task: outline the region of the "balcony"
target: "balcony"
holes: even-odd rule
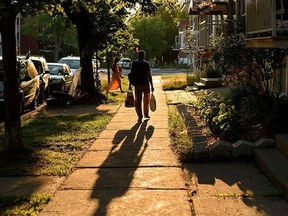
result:
[[[189,9],[190,4],[190,0],[180,0],[180,2],[179,2],[181,6],[181,10],[182,12],[186,12],[186,14]]]
[[[204,2],[197,4],[193,5],[193,7],[190,7],[189,11],[189,15],[226,15],[228,12],[228,4],[227,2],[219,1],[213,1],[208,3]]]
[[[256,0],[247,2],[246,7],[246,42],[249,47],[263,47],[267,48],[282,47],[288,47],[288,0]]]

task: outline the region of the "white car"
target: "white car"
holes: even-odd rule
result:
[[[67,64],[70,68],[74,76],[76,71],[79,67],[80,69],[80,57],[72,56],[66,56],[68,57],[64,57],[59,60],[58,63],[63,63]],[[95,63],[94,65],[94,61],[92,61],[93,68],[93,72],[94,80],[96,88],[100,89],[101,87],[100,77],[97,69]],[[81,78],[79,78],[78,82],[78,86],[81,86]],[[96,62],[98,63],[97,60]],[[99,63],[100,65],[100,62]]]
[[[121,58],[119,62],[119,64],[122,68],[126,69],[130,69],[131,65],[131,59],[129,58]]]
[[[68,65],[70,67],[71,71],[73,74],[74,75],[77,69],[80,68],[80,57],[68,56],[66,57],[64,57],[59,60],[58,63],[64,63]]]

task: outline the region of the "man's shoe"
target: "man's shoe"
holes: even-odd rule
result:
[[[146,119],[150,119],[150,116],[145,116]]]

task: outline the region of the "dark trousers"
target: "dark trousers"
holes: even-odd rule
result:
[[[149,116],[149,111],[150,93],[150,86],[148,85],[138,85],[136,86],[135,87],[135,108],[138,118],[142,118],[143,117],[142,110],[142,98],[143,100],[143,106],[144,116],[147,117]]]

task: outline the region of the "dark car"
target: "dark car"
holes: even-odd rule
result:
[[[50,85],[50,92],[57,91],[65,92],[69,91],[70,88],[72,83],[73,78],[73,74],[70,68],[67,64],[63,63],[48,63],[48,67],[50,72],[50,81],[49,79]]]
[[[20,113],[23,113],[24,109],[29,108],[30,110],[34,110],[35,109],[38,102],[38,98],[40,90],[40,76],[37,71],[36,68],[33,63],[30,59],[26,60],[27,59],[18,59],[17,62],[17,68],[19,76],[18,81],[19,79],[19,95],[17,96],[19,99]],[[2,58],[0,55],[0,108],[3,114],[4,108],[4,84],[3,67]]]

